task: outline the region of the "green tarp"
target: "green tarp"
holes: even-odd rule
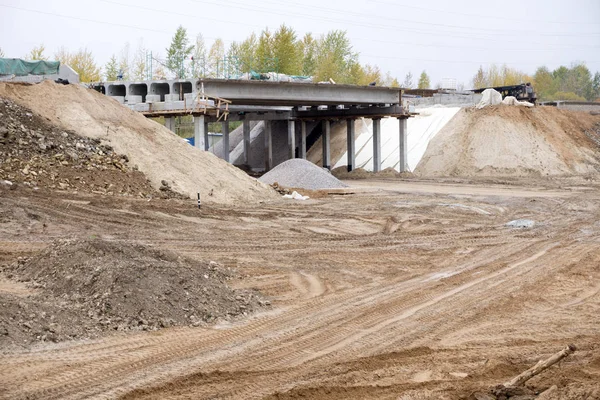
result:
[[[14,75],[18,76],[35,75],[49,75],[58,74],[60,62],[58,61],[26,61],[21,59],[7,58],[0,58],[0,75]]]

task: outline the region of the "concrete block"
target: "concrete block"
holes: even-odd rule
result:
[[[181,110],[185,108],[185,102],[183,101],[175,101],[171,103],[173,108],[171,109],[177,110]]]
[[[155,103],[150,103],[151,105],[152,110],[157,111],[162,111],[167,109],[166,104],[167,103],[162,102],[159,102]]]
[[[138,103],[134,105],[133,104],[133,109],[138,112],[145,112],[149,111],[149,104],[145,103]]]
[[[125,96],[108,96],[111,97],[113,99],[114,99],[120,103],[123,104],[125,103]]]
[[[161,96],[159,95],[147,95],[146,98],[146,103],[156,103],[161,101]]]
[[[128,95],[126,98],[128,104],[133,104],[142,103],[142,96],[140,95]]]
[[[165,102],[172,102],[179,101],[179,94],[169,94],[165,95]]]

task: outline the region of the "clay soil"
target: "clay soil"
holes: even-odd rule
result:
[[[269,307],[258,307],[235,319],[220,318],[198,326],[183,324],[152,330],[100,331],[94,338],[58,337],[57,342],[37,339],[17,346],[6,341],[0,349],[0,399],[81,399],[85,398],[178,399],[474,399],[571,343],[578,347],[576,353],[526,384],[530,398],[551,399],[599,399],[600,391],[600,186],[585,180],[564,182],[533,180],[516,184],[366,180],[348,181],[354,194],[323,196],[315,200],[229,207],[209,205],[199,210],[193,200],[151,199],[29,188],[22,185],[13,190],[0,187],[0,264],[11,266],[0,281],[0,293],[4,303],[31,303],[44,289],[33,274],[30,281],[14,278],[24,266],[36,265],[47,276],[85,264],[85,260],[67,263],[30,264],[41,257],[66,254],[57,244],[69,239],[85,252],[96,239],[110,245],[93,263],[112,260],[120,245],[137,275],[152,272],[142,268],[153,253],[172,255],[152,257],[175,264],[174,254],[203,269],[216,262],[222,271],[235,271],[235,278],[227,281],[231,289],[253,293],[271,303]],[[536,221],[534,228],[522,230],[506,227],[507,222],[523,217]],[[53,289],[57,308],[68,307],[69,296]],[[150,294],[165,295],[157,281],[139,287]],[[46,286],[60,287],[60,278],[46,278]]]

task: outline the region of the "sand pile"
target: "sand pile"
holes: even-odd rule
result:
[[[284,187],[291,188],[298,188],[312,190],[343,188],[347,186],[336,178],[329,172],[317,166],[309,161],[301,159],[293,159],[282,163],[266,174],[262,176],[259,180],[267,184],[277,184]]]
[[[597,132],[600,118],[584,113],[562,110],[551,107],[524,108],[499,105],[480,110],[472,109],[462,109],[437,135],[430,143],[425,154],[415,170],[416,175],[428,177],[447,176],[550,176],[596,173],[600,172],[600,150],[593,139],[593,132]]]
[[[33,293],[25,298],[0,293],[0,326],[4,331],[0,333],[0,341],[21,344],[37,340],[59,341],[68,339],[93,337],[105,332],[136,330],[155,330],[162,327],[186,325],[198,326],[220,319],[229,319],[252,312],[268,303],[257,293],[245,290],[232,290],[226,283],[234,277],[233,272],[213,262],[199,262],[146,246],[117,243],[97,239],[80,241],[58,241],[35,257],[2,267],[2,274],[9,279],[25,282]]]
[[[97,139],[113,148],[116,153],[126,155],[132,166],[137,166],[148,178],[155,189],[160,189],[164,180],[174,191],[193,197],[199,191],[208,195],[202,196],[205,202],[231,203],[240,201],[253,202],[276,198],[276,194],[267,186],[249,177],[243,172],[213,155],[194,148],[164,127],[121,105],[115,101],[97,92],[78,85],[59,85],[49,81],[35,85],[0,83],[0,96],[8,98],[40,115],[61,128],[92,139]]]

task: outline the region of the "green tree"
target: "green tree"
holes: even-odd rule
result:
[[[258,64],[256,61],[256,52],[258,43],[257,34],[253,33],[241,43],[235,42],[232,43],[229,50],[228,55],[238,65],[240,72],[245,73],[257,69]]]
[[[430,87],[430,79],[425,70],[421,73],[418,83],[418,89],[429,89]]]
[[[412,73],[410,71],[406,74],[402,87],[408,89],[412,89],[413,87],[414,86]]]
[[[552,100],[559,101],[557,100],[572,101],[583,101],[587,100],[584,97],[580,96],[575,93],[571,92],[566,92],[558,91],[550,96],[548,100]]]
[[[314,76],[316,81],[327,81],[331,79],[338,83],[352,83],[353,78],[352,73],[353,66],[357,64],[358,54],[353,51],[351,43],[347,36],[347,31],[335,30],[329,32],[319,40],[316,63],[315,72]]]
[[[395,88],[399,88],[400,86],[400,84],[398,80],[396,79],[398,78],[394,78],[390,84],[389,86]]]
[[[130,80],[130,69],[131,71],[129,60],[130,46],[128,41],[121,50],[121,54],[119,60],[118,70],[122,75],[124,80]]]
[[[204,39],[201,33],[196,36],[196,41],[192,57],[193,57],[192,63],[191,74],[193,78],[198,78],[206,76],[206,68],[207,60],[206,47]]]
[[[600,72],[596,72],[594,76],[593,82],[592,84],[594,99],[595,100],[600,98]]]
[[[118,65],[117,60],[114,54],[113,54],[107,63],[104,69],[105,71],[105,77],[106,81],[116,81],[118,77]]]
[[[484,70],[482,66],[480,66],[472,81],[473,87],[474,89],[478,89],[486,87],[487,85],[486,75]]]
[[[306,33],[302,40],[300,44],[302,55],[302,75],[307,76],[312,76],[315,74],[317,58],[318,46],[318,41],[314,39],[311,33]]]
[[[134,55],[132,63],[132,67],[130,77],[131,79],[139,81],[146,79],[146,54],[147,50],[144,48],[142,39],[140,41],[138,47]]]
[[[256,67],[259,71],[256,72],[268,72],[277,71],[278,69],[277,61],[274,57],[273,46],[273,36],[267,28],[261,32],[256,49]]]
[[[186,29],[180,25],[177,29],[175,34],[173,37],[170,47],[166,49],[167,53],[166,66],[177,78],[185,78],[186,74],[184,61],[190,57],[194,47],[193,45],[189,45],[189,42]]]
[[[208,64],[209,76],[213,78],[217,78],[224,75],[224,66],[225,51],[223,39],[217,38],[211,47],[208,54]]]
[[[564,66],[560,66],[552,72],[552,73],[557,91],[566,92],[568,88],[568,82],[569,68]]]
[[[294,75],[300,74],[302,69],[302,59],[301,48],[294,30],[282,24],[274,34],[272,41],[272,56],[278,60],[278,72],[283,74]]]
[[[73,70],[79,74],[79,78],[81,82],[93,82],[101,80],[101,70],[96,64],[91,52],[85,48],[83,48],[74,53],[70,53],[63,47],[55,54],[55,58],[63,64],[70,66]]]
[[[533,79],[533,83],[534,89],[537,95],[538,99],[542,100],[546,100],[550,99],[553,94],[557,91],[556,86],[553,75],[548,69],[547,67],[543,66],[537,69],[534,75]]]
[[[31,50],[29,54],[24,57],[27,60],[48,60],[48,57],[44,54],[45,48],[44,44],[39,44],[41,45],[35,47]]]

